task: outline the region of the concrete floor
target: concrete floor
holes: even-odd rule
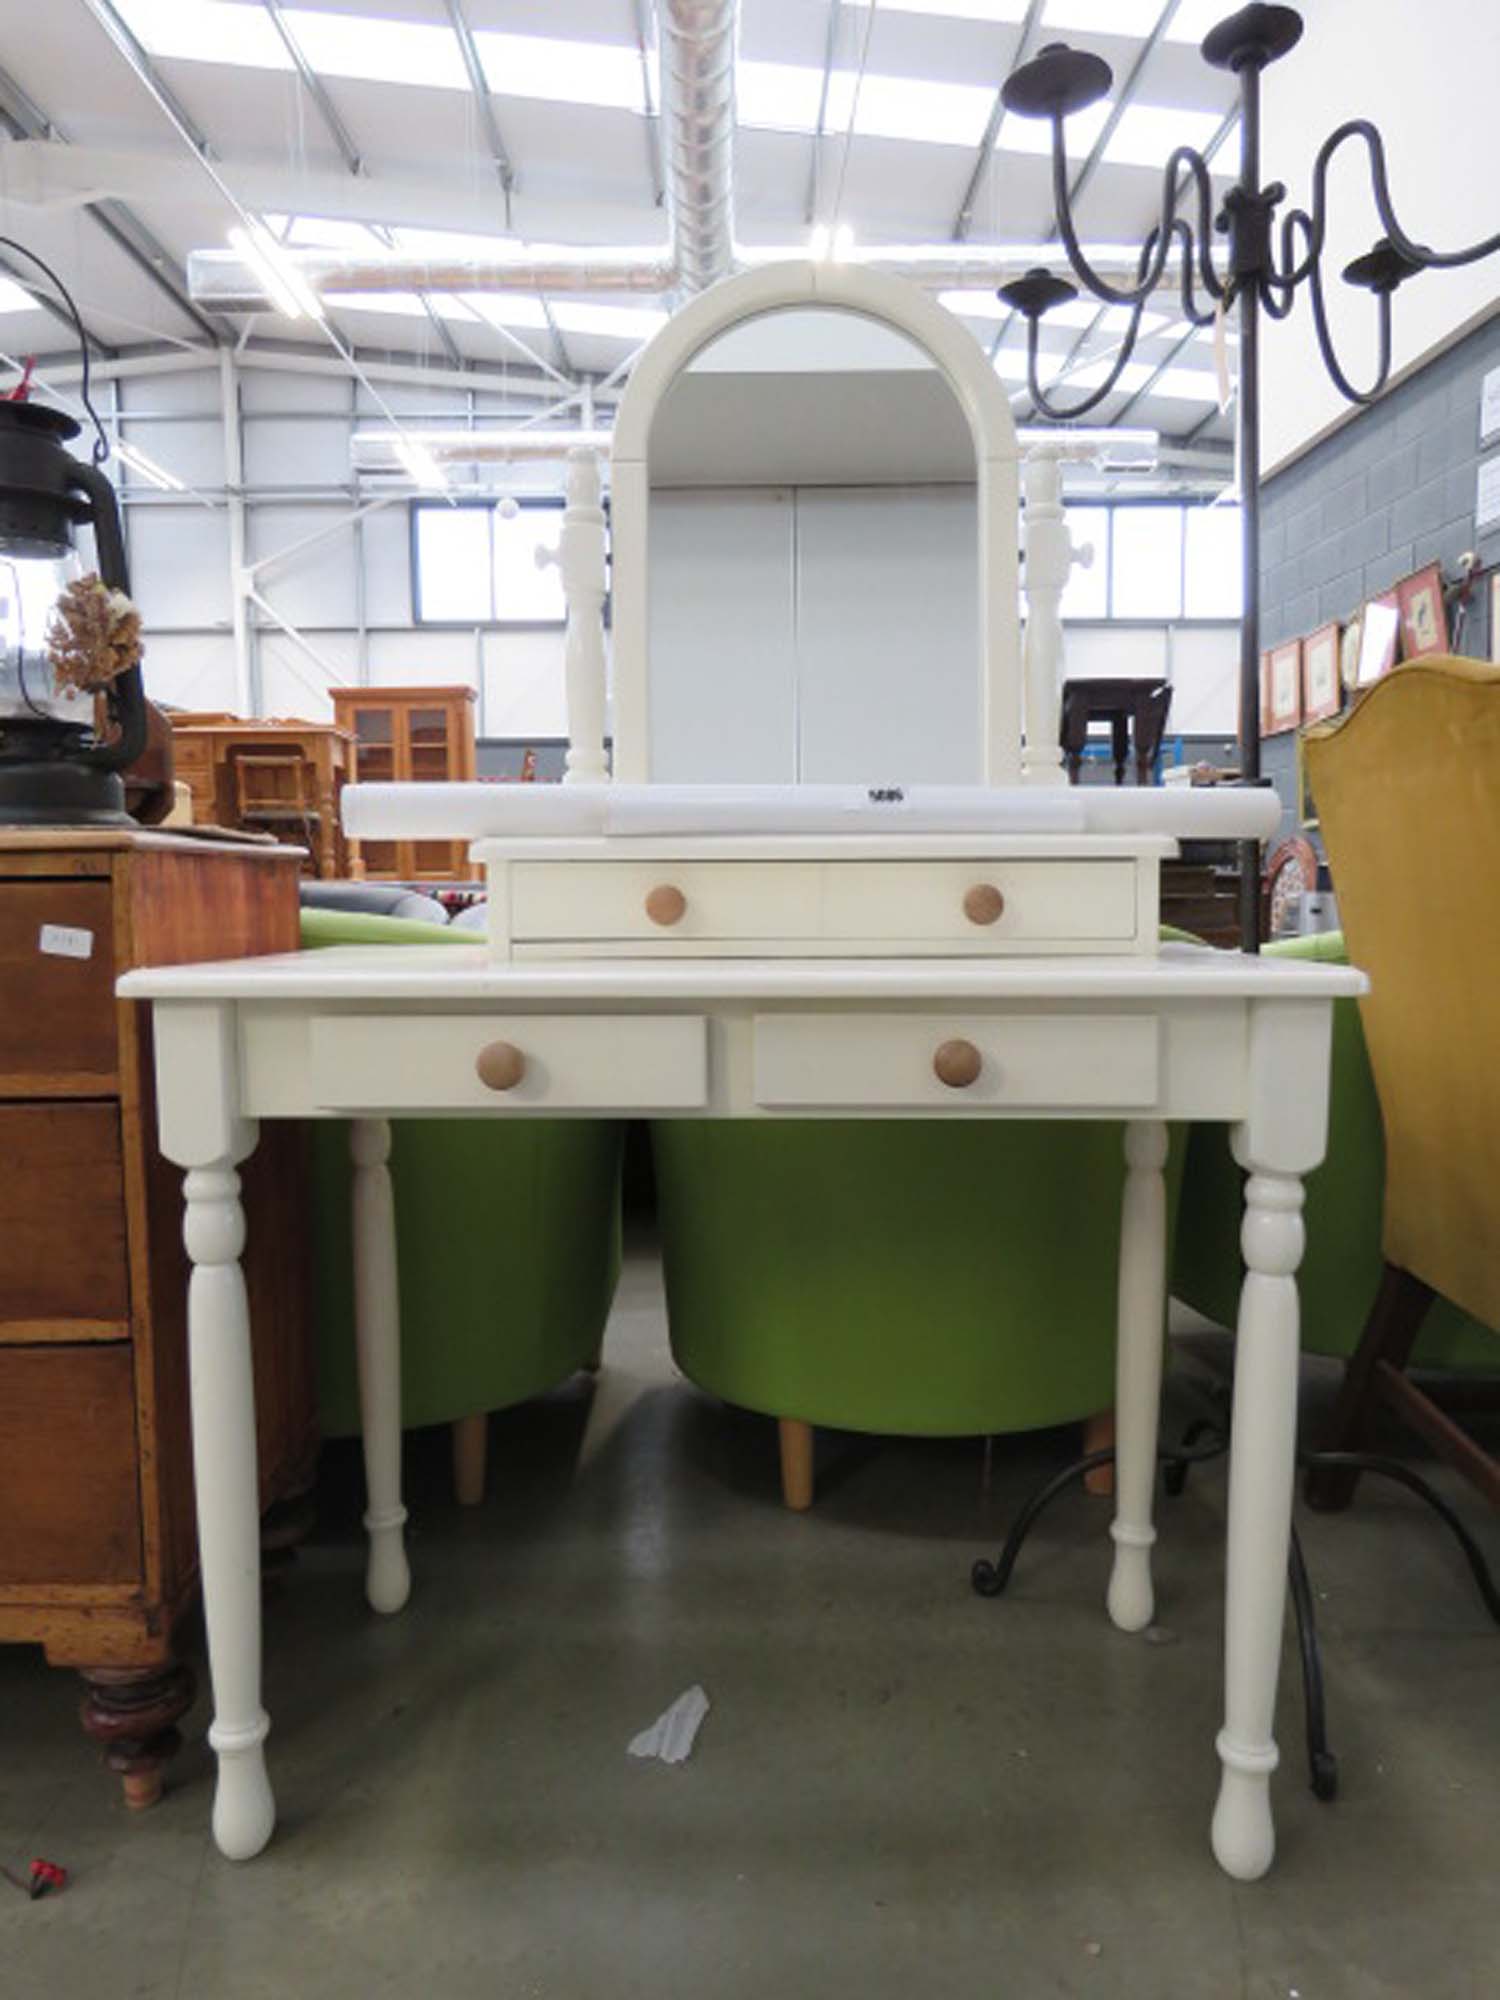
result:
[[[201,1699],[163,1805],[132,1820],[75,1728],[76,1689],[29,1648],[0,1649],[0,1856],[16,1867],[40,1852],[74,1871],[66,1894],[31,1906],[0,1885],[0,1994],[7,2000],[250,2000],[250,1996],[741,2000],[739,1996],[1256,1996],[1256,2000],[1389,1996],[1474,2000],[1499,1993],[1500,1643],[1439,1529],[1407,1499],[1370,1487],[1349,1516],[1301,1517],[1320,1602],[1343,1797],[1320,1807],[1304,1784],[1295,1675],[1286,1676],[1277,1868],[1253,1888],[1230,1885],[1207,1852],[1218,1706],[1224,1466],[1208,1466],[1161,1513],[1156,1644],[1115,1634],[1103,1617],[1107,1504],[1073,1493],[1043,1521],[1003,1604],[973,1598],[966,1575],[1028,1488],[1072,1451],[1067,1435],[997,1441],[988,1493],[980,1446],[821,1439],[819,1506],[803,1519],[778,1506],[774,1427],[700,1398],[671,1375],[655,1261],[628,1263],[597,1386],[583,1382],[493,1423],[491,1499],[473,1515],[451,1505],[442,1435],[409,1442],[415,1596],[405,1617],[379,1622],[362,1607],[357,1453],[343,1444],[327,1452],[317,1536],[267,1584],[268,1702],[281,1827],[259,1861],[235,1868],[209,1848],[210,1767]],[[627,1740],[695,1680],[714,1701],[691,1762],[676,1769],[626,1759]],[[1175,1421],[1197,1407],[1178,1383]]]

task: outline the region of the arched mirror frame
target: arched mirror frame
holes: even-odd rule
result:
[[[674,383],[708,344],[745,322],[800,305],[841,310],[880,322],[925,352],[944,377],[964,410],[974,442],[979,553],[979,649],[983,782],[1013,784],[1022,779],[1022,679],[1018,589],[1018,443],[1007,396],[975,339],[919,287],[891,276],[830,262],[789,262],[760,268],[717,284],[673,316],[637,362],[618,410],[612,439],[613,549],[613,774],[618,781],[649,781],[649,444],[655,416]]]

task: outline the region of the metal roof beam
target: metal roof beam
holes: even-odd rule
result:
[[[185,275],[149,228],[121,201],[111,199],[86,202],[83,209],[137,267],[211,341],[217,341],[217,330],[189,299]],[[38,140],[66,146],[68,136],[8,73],[0,69],[0,122],[15,140]],[[11,272],[52,313],[71,328],[71,316],[38,289],[22,270]],[[86,337],[101,353],[114,351],[104,342],[86,329]]]
[[[831,0],[825,46],[825,54],[817,114],[812,140],[812,149],[804,208],[806,222],[810,225],[815,221],[820,178],[821,155],[832,72],[841,22],[842,0]]]
[[[1001,90],[997,87],[988,119],[978,147],[976,159],[955,217],[951,233],[953,241],[965,241],[972,225],[973,213],[982,180],[991,159],[1004,113]],[[1011,67],[1012,71],[1028,59],[1039,28],[1044,0],[1029,0]]]
[[[71,337],[76,340],[78,329],[70,312],[50,291],[43,288],[45,282],[33,269],[0,253],[0,271],[12,279],[30,295],[40,309],[67,328]],[[115,352],[84,324],[84,337],[88,345],[97,355],[108,356]]]
[[[458,44],[486,141],[505,199],[507,228],[510,228],[510,205],[515,183],[514,168],[501,134],[482,60],[462,7],[462,0],[444,0],[453,34]]]
[[[1164,37],[1179,9],[1182,0],[1167,0],[1137,55],[1096,139],[1069,189],[1069,207],[1076,215],[1076,206],[1100,165],[1107,147],[1138,88],[1147,64]],[[1051,229],[1055,233],[1057,225],[1054,215]]]
[[[323,82],[308,62],[284,14],[279,0],[262,0],[263,6],[276,29],[303,85],[317,110],[350,174],[358,177],[363,171],[362,156]]]
[[[216,156],[209,140],[176,95],[162,78],[143,46],[110,0],[86,0],[89,9],[159,100],[170,112],[183,134],[203,158],[212,159]]]
[[[646,127],[648,162],[652,185],[654,206],[661,208],[666,200],[662,148],[660,103],[653,100],[650,55],[650,0],[633,0],[636,37],[641,69],[643,103],[646,107]]]

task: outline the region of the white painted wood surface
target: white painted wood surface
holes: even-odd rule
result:
[[[1121,1260],[1120,1481],[1109,1611],[1128,1628],[1151,1617],[1149,1470],[1159,1369],[1164,1230],[1162,1125],[1169,1119],[1217,1119],[1233,1125],[1236,1157],[1249,1172],[1229,1505],[1224,1726],[1216,1739],[1224,1774],[1211,1837],[1219,1864],[1240,1880],[1264,1873],[1274,1850],[1269,1787],[1295,1439],[1301,1177],[1322,1158],[1332,999],[1365,989],[1355,969],[1171,948],[1155,959],[643,963],[499,967],[483,953],[346,948],[325,953],[136,971],[120,982],[123,997],[154,999],[161,1142],[167,1156],[189,1169],[187,1238],[194,1269],[189,1305],[196,1474],[219,1774],[213,1833],[227,1856],[248,1859],[269,1838],[275,1814],[263,1764],[254,1419],[235,1164],[253,1145],[254,1117],[326,1115],[319,1055],[373,1014],[406,1039],[399,1085],[386,1061],[363,1070],[370,1099],[354,1143],[364,1186],[356,1207],[369,1438],[372,1601],[404,1600],[404,1572],[375,1573],[399,1546],[399,1406],[384,1098],[429,1075],[493,1029],[520,1046],[542,1028],[566,1038],[599,1020],[698,1035],[707,1053],[704,1116],[799,1115],[756,1102],[758,1055],[812,1089],[806,1021],[827,1041],[815,1054],[825,1067],[839,1045],[930,1049],[934,1031],[1002,1049],[1029,1018],[1076,1049],[1074,1066],[1039,1064],[1036,1103],[985,1102],[980,1115],[1078,1116],[1076,1074],[1098,1098],[1126,1075],[1150,1102],[1133,1107]],[[871,1078],[864,1099],[838,1115],[903,1115],[873,1098],[887,1069],[863,1060],[846,1074]],[[939,1100],[908,1108],[906,1115],[973,1117],[975,1099],[944,1085]],[[556,1115],[545,1101],[506,1115]],[[451,1108],[438,1093],[410,1110]],[[1144,1051],[1156,1045],[1155,1085]]]
[[[1104,1110],[1155,1104],[1159,1091],[1159,1022],[1151,1015],[978,1014],[865,1011],[856,1015],[780,1013],[758,1016],[754,1023],[755,1099],[759,1106],[873,1110],[921,1108],[931,1114],[992,1113],[1001,1107]],[[941,1081],[934,1066],[938,1050],[955,1039],[967,1043],[981,1059],[974,1081],[956,1088]]]
[[[1020,779],[1021,681],[1017,609],[1019,516],[1016,438],[1008,398],[972,337],[920,288],[851,265],[806,261],[764,266],[714,286],[673,316],[636,363],[618,410],[612,444],[614,543],[614,776],[641,782],[653,776],[649,666],[651,647],[651,436],[659,408],[674,383],[702,350],[735,327],[785,308],[821,306],[854,313],[903,335],[929,356],[960,402],[974,441],[976,480],[975,548],[978,590],[976,676],[980,691],[980,777],[994,784]]]
[[[1165,1329],[1167,1218],[1164,1170],[1168,1152],[1167,1127],[1162,1121],[1134,1121],[1125,1130],[1126,1181],[1123,1194],[1118,1299],[1116,1420],[1115,1515],[1110,1532],[1116,1548],[1106,1602],[1110,1618],[1122,1631],[1137,1632],[1151,1625],[1154,1608],[1149,1552],[1156,1538],[1152,1515]]]
[[[367,1500],[364,1522],[368,1538],[366,1596],[373,1610],[390,1615],[402,1609],[410,1593],[410,1571],[404,1547],[405,1508],[401,1500],[400,1327],[394,1199],[389,1168],[391,1141],[390,1125],[382,1118],[357,1118],[351,1121],[353,1278],[357,1368]]]
[[[488,932],[495,954],[504,959],[544,945],[555,955],[722,955],[803,956],[818,946],[850,955],[904,955],[921,952],[997,954],[1084,950],[1156,950],[1157,857],[1151,850],[1084,858],[1078,843],[1049,860],[964,852],[928,860],[905,858],[928,850],[922,841],[898,843],[885,855],[860,860],[861,844],[830,840],[801,848],[807,858],[781,857],[772,845],[744,858],[718,858],[717,843],[652,843],[663,851],[635,860],[635,843],[606,846],[596,861],[574,843],[571,853],[550,859],[505,859],[491,850],[484,856],[494,895]],[[974,890],[994,890],[1003,904],[997,919],[978,923],[966,911],[965,900]]]

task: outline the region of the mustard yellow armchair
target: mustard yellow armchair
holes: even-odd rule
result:
[[[1399,1414],[1500,1509],[1500,1465],[1404,1374],[1414,1342],[1434,1296],[1445,1298],[1489,1328],[1500,1328],[1500,669],[1442,656],[1404,666],[1374,685],[1343,718],[1310,732],[1304,749],[1351,958],[1371,975],[1371,993],[1359,1004],[1385,1132],[1384,1276],[1364,1332],[1349,1365],[1326,1447],[1341,1452],[1363,1448],[1377,1401]],[[1348,1505],[1358,1474],[1349,1468],[1321,1468],[1310,1476],[1308,1498],[1326,1509]]]

